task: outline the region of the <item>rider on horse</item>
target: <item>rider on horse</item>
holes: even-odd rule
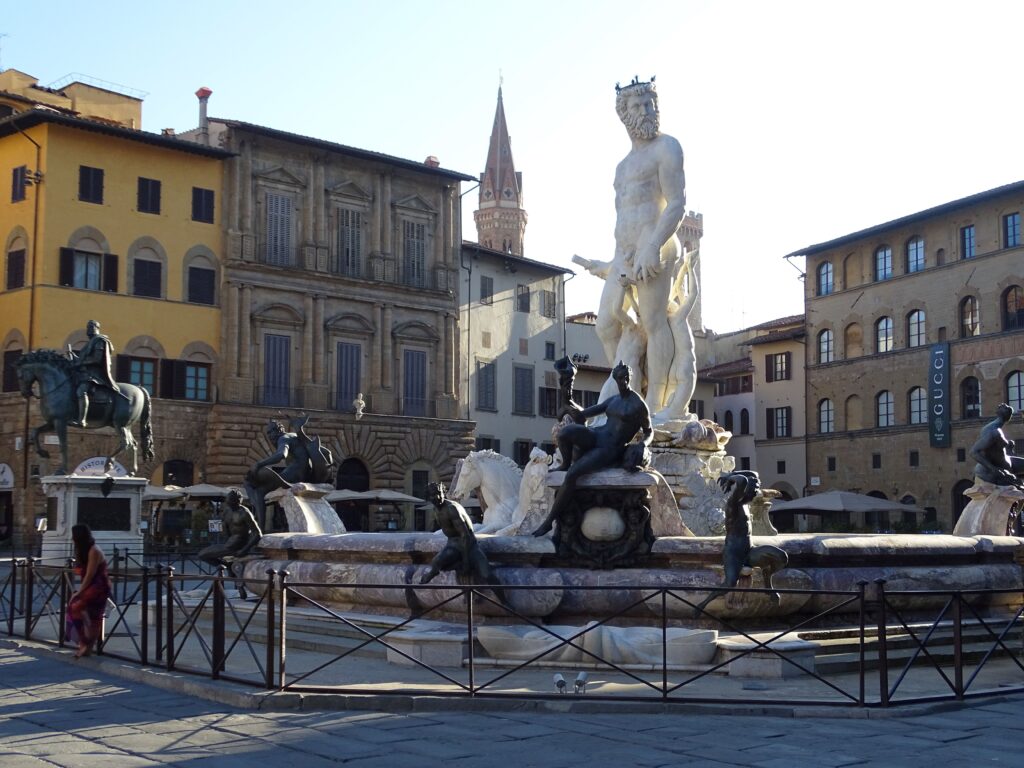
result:
[[[74,424],[83,428],[87,428],[87,418],[90,395],[95,393],[97,386],[116,394],[121,394],[119,389],[111,374],[113,347],[109,337],[99,332],[100,322],[93,320],[88,320],[86,328],[88,341],[78,354],[69,348],[68,355],[76,371],[76,391],[79,407],[79,419]]]

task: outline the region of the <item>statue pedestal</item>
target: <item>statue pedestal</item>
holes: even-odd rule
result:
[[[324,484],[297,483],[289,488],[272,491],[266,495],[266,502],[278,502],[284,511],[287,519],[289,532],[300,532],[322,534],[334,534],[347,533],[344,525],[331,505],[322,498],[333,490],[331,486]]]
[[[146,478],[85,475],[51,475],[41,478],[42,487],[47,497],[47,526],[42,539],[41,555],[46,565],[63,565],[65,560],[72,555],[72,527],[77,524],[85,524],[89,526],[98,545],[109,557],[114,547],[140,553],[143,547],[143,535],[140,525],[142,499],[147,483]]]
[[[1021,513],[1024,506],[1024,491],[1012,486],[999,486],[976,478],[974,485],[964,493],[971,499],[954,527],[954,535],[965,536],[991,535],[996,536],[1021,535]]]

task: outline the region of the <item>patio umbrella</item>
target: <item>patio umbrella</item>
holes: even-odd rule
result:
[[[772,504],[772,512],[781,511],[788,511],[805,513],[906,511],[924,514],[924,510],[914,506],[894,501],[857,493],[833,490],[789,501],[779,501]]]
[[[360,493],[354,499],[380,503],[415,503],[422,504],[426,500],[388,489],[381,489],[379,490],[371,490]]]
[[[179,486],[170,485],[161,487],[147,484],[142,499],[144,502],[153,501],[165,501],[183,498],[186,494]]]
[[[203,483],[193,485],[181,489],[189,499],[208,500],[215,500],[220,501],[226,498],[229,488]]]
[[[330,502],[361,500],[366,500],[359,492],[347,489],[338,489],[327,494],[324,498],[325,501]]]

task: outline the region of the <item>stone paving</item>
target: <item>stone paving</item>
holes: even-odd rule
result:
[[[331,765],[408,767],[449,766],[640,766],[751,766],[762,768],[865,766],[926,766],[930,768],[1020,764],[1020,716],[1024,709],[1024,696],[1002,697],[954,707],[903,710],[898,717],[878,717],[878,710],[842,710],[827,718],[814,710],[792,710],[787,717],[716,714],[696,708],[653,714],[624,707],[613,713],[527,711],[503,701],[500,709],[475,710],[472,701],[446,701],[432,711],[259,711],[188,696],[188,680],[160,679],[169,691],[114,676],[116,662],[109,660],[68,661],[70,655],[4,640],[0,645],[0,767],[8,768],[185,766],[227,768],[314,768]]]

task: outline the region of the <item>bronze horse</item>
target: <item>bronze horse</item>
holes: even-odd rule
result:
[[[47,459],[50,454],[42,448],[39,439],[41,433],[55,431],[59,440],[62,461],[53,474],[67,474],[67,425],[78,418],[78,405],[75,393],[75,374],[73,364],[57,350],[41,349],[23,354],[15,364],[21,395],[27,398],[37,395],[44,423],[32,429],[30,438],[38,454]],[[130,383],[117,383],[121,394],[109,392],[106,402],[94,397],[89,409],[88,430],[109,426],[118,431],[120,439],[116,450],[108,456],[105,467],[108,472],[112,469],[115,456],[128,449],[132,451],[131,475],[135,474],[138,467],[138,445],[132,433],[132,425],[139,423],[143,458],[148,461],[154,458],[154,443],[151,422],[150,396],[146,390]],[[33,393],[34,386],[38,386],[38,395]]]

